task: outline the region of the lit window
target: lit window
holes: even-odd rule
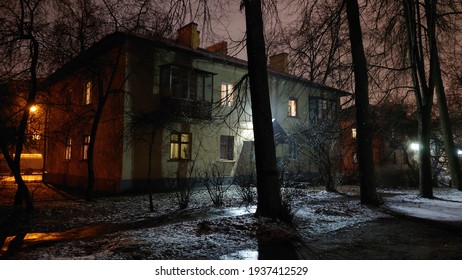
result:
[[[295,98],[289,98],[288,105],[288,116],[295,117],[297,116],[297,99]]]
[[[233,160],[234,158],[234,136],[222,136],[224,135],[220,136],[220,159],[225,160]]]
[[[172,133],[170,139],[170,159],[173,160],[187,160],[191,159],[191,134],[185,133]]]
[[[87,81],[85,85],[84,92],[84,99],[83,97],[84,105],[86,105],[91,104],[92,92],[92,83],[91,81]]]
[[[357,132],[356,128],[352,128],[352,138],[355,139],[357,138]]]
[[[221,105],[226,107],[230,107],[234,106],[235,99],[235,95],[233,90],[233,85],[228,83],[222,83],[221,86]]]
[[[71,160],[72,144],[72,140],[69,136],[66,140],[65,153],[65,160]]]
[[[88,153],[90,141],[90,136],[84,136],[84,140],[82,152],[82,158],[83,160],[87,160],[88,158]]]

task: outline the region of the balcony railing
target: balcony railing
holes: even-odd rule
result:
[[[212,109],[212,104],[209,102],[200,101],[189,99],[184,99],[172,97],[164,97],[162,100],[163,110],[170,114],[173,114],[180,117],[186,117],[196,119],[211,119],[212,115],[211,113]]]

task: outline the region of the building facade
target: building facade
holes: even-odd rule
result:
[[[199,35],[196,24],[192,23],[179,30],[177,41],[155,40],[119,33],[109,35],[54,73],[46,80],[53,102],[49,108],[49,119],[44,182],[80,188],[86,188],[88,157],[93,156],[95,175],[95,189],[110,192],[128,191],[152,185],[160,189],[170,180],[177,177],[200,176],[214,172],[230,178],[254,172],[253,129],[250,99],[247,83],[247,65],[245,61],[228,56],[226,42],[220,42],[204,49],[200,48]],[[288,73],[287,53],[270,58],[269,73],[270,96],[278,158],[286,170],[293,173],[317,173],[317,167],[303,156],[299,146],[292,144],[288,136],[301,123],[315,117],[320,119],[338,110],[340,97],[348,93],[333,88],[309,82]]]

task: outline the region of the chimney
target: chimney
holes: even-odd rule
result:
[[[289,70],[288,65],[288,54],[286,53],[282,53],[271,56],[269,59],[269,67],[270,69],[285,73],[288,73]]]
[[[223,55],[227,55],[228,53],[227,42],[225,41],[221,41],[207,47],[206,49],[207,51]]]
[[[193,48],[191,49],[196,49],[199,47],[200,43],[200,33],[197,29],[197,24],[193,22],[192,22],[187,25],[179,29],[178,32],[177,43],[183,46]]]

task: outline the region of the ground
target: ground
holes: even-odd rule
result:
[[[460,221],[462,220],[462,193],[452,189],[438,189],[435,193],[439,199],[427,200],[419,198],[415,190],[380,190],[385,202],[384,206],[375,208],[360,205],[356,186],[341,186],[338,193],[329,193],[318,187],[284,190],[284,196],[290,203],[294,219],[292,225],[254,217],[255,205],[243,205],[232,187],[227,193],[224,207],[213,207],[205,189],[195,192],[187,209],[178,211],[174,194],[160,193],[154,195],[155,211],[149,212],[148,195],[124,195],[98,198],[90,202],[57,189],[40,183],[29,184],[35,203],[35,212],[27,213],[20,207],[11,206],[15,189],[12,183],[0,184],[0,244],[3,244],[0,255],[4,259],[211,259],[462,259],[462,241]]]

